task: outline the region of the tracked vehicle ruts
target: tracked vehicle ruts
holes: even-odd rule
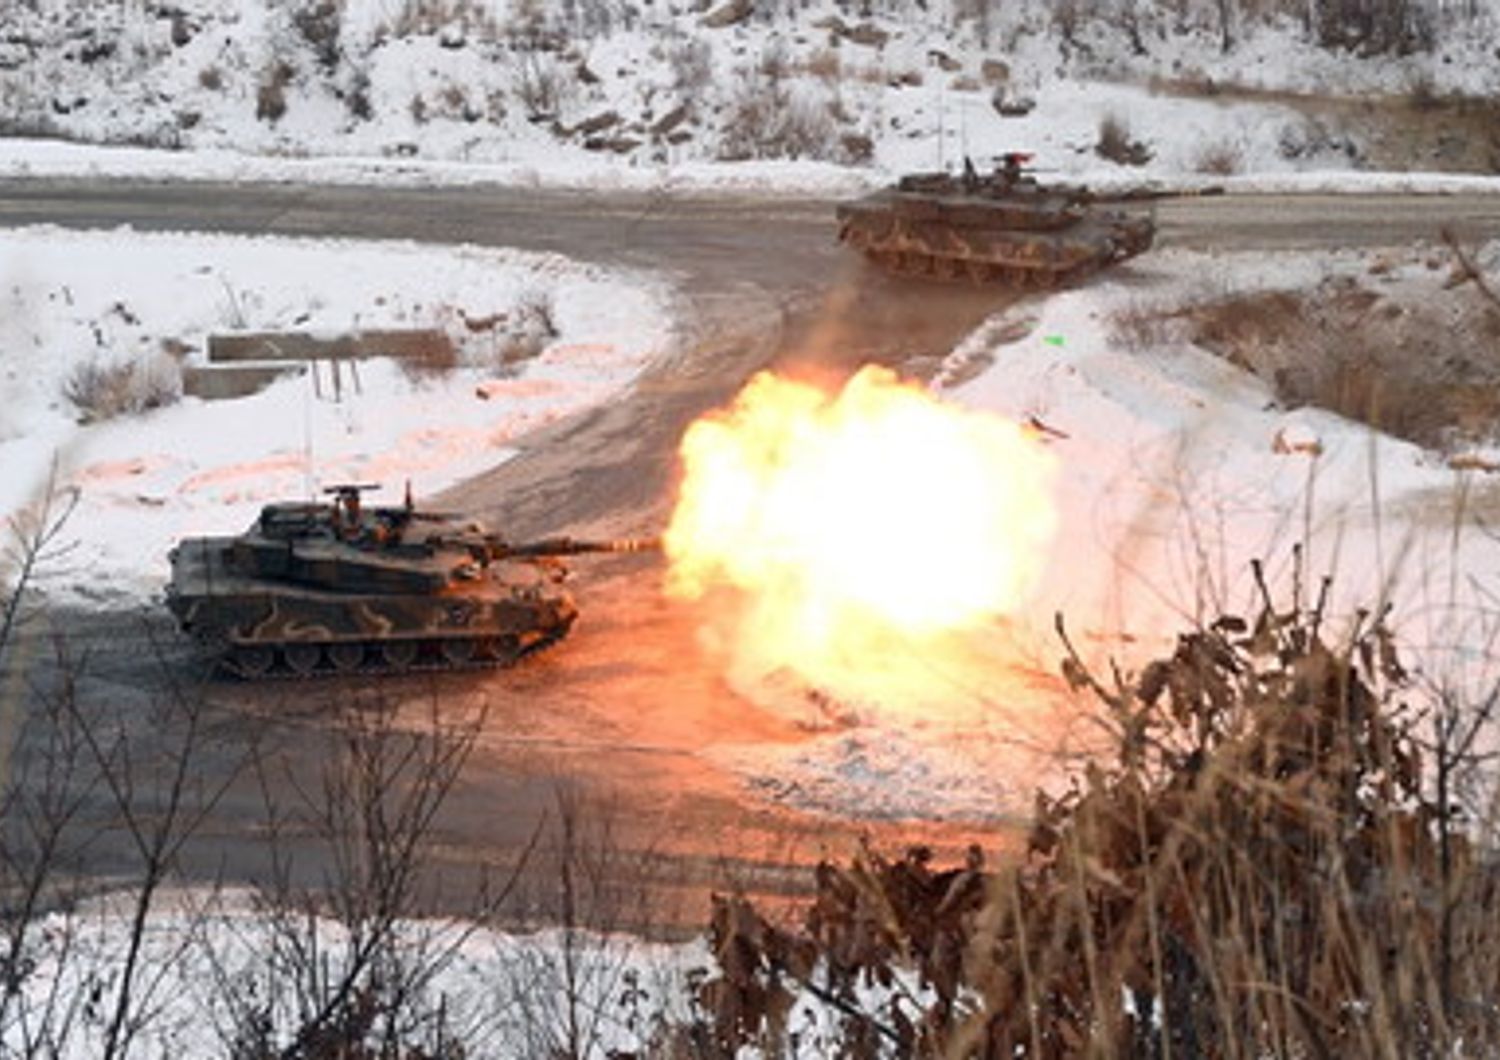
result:
[[[1078,186],[1043,186],[1022,165],[1031,156],[1011,153],[988,175],[980,175],[968,161],[962,174],[930,173],[905,176],[895,185],[837,207],[840,239],[883,268],[898,273],[1025,287],[1050,287],[1075,281],[1098,270],[1140,254],[1151,246],[1156,230],[1152,218],[1101,207],[1101,203],[1161,197],[1161,193],[1136,193],[1104,198]]]
[[[360,495],[372,485],[331,486],[329,502],[285,502],[266,505],[253,525],[240,535],[183,539],[172,551],[167,603],[182,625],[229,673],[246,678],[282,675],[452,669],[508,663],[565,637],[579,613],[560,583],[566,573],[560,557],[589,553],[630,552],[656,548],[655,540],[581,541],[563,537],[511,545],[466,517],[419,511],[408,498],[400,507],[365,507]]]

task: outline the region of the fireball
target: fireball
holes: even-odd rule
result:
[[[788,671],[814,688],[848,702],[897,704],[941,696],[939,685],[952,678],[963,636],[988,630],[1020,605],[1044,559],[1055,521],[1050,493],[1054,459],[1030,431],[1003,418],[951,406],[883,369],[867,366],[837,392],[765,373],[756,376],[730,405],[694,422],[681,443],[683,486],[664,540],[670,563],[667,589],[677,596],[729,601],[728,644],[739,677]]]

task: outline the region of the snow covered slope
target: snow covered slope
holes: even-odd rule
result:
[[[1348,48],[1321,45],[1337,29],[1274,14],[1329,5],[1256,5],[1268,15],[1219,17],[1239,4],[998,3],[952,0],[913,3],[801,0],[791,3],[627,3],[622,0],[472,0],[194,0],[178,6],[101,5],[85,0],[6,4],[7,34],[0,46],[0,120],[8,135],[210,153],[215,175],[267,173],[242,159],[339,159],[342,165],[283,169],[285,179],[350,174],[349,159],[382,162],[385,172],[436,178],[608,182],[749,180],[823,186],[840,170],[886,172],[931,168],[1014,149],[1034,150],[1044,166],[1074,174],[1287,173],[1365,168],[1489,170],[1482,101],[1500,92],[1500,33],[1494,0],[1464,5],[1413,3],[1393,40],[1352,37]],[[1429,145],[1379,144],[1367,111],[1387,95],[1431,108],[1397,115],[1405,124],[1436,125],[1449,92],[1471,99],[1475,111]],[[12,172],[74,171],[89,164],[76,155],[16,140],[0,144],[0,164]],[[1121,167],[1094,152],[1107,117],[1151,155],[1143,167]],[[107,170],[150,167],[146,159],[93,158]],[[1339,105],[1311,111],[1291,92],[1334,98]],[[1025,104],[1030,113],[1002,117],[997,104]]]

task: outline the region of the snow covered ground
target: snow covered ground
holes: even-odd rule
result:
[[[508,934],[453,920],[408,920],[392,929],[400,958],[383,972],[413,991],[401,1004],[407,1023],[398,1033],[414,1047],[461,1040],[468,1055],[521,1058],[553,1055],[566,1041],[567,1027],[577,1025],[580,1056],[601,1057],[639,1050],[668,1026],[690,1022],[693,985],[714,972],[714,961],[704,941],[680,945],[651,944],[630,936],[550,929],[529,934]],[[145,925],[139,969],[133,988],[135,1038],[131,1055],[197,1057],[229,1055],[263,1032],[271,1043],[286,1043],[313,999],[322,1004],[351,961],[348,930],[332,920],[269,917],[253,894],[184,890],[163,895]],[[127,891],[36,919],[18,993],[8,999],[0,1045],[8,1055],[102,1056],[130,937],[132,905]],[[317,955],[310,966],[299,965],[293,946],[301,944]],[[33,1054],[27,1040],[50,1044]],[[311,981],[322,976],[322,994]]]
[[[386,501],[396,503],[407,479],[420,497],[506,460],[515,436],[615,394],[672,341],[672,292],[660,281],[549,256],[505,250],[194,235],[145,235],[127,230],[81,233],[31,227],[0,232],[0,464],[0,518],[36,502],[55,459],[58,487],[78,490],[79,504],[63,535],[68,555],[45,571],[42,586],[54,595],[120,602],[149,599],[164,585],[169,544],[182,535],[242,531],[267,500],[301,497],[330,482],[366,481],[384,484]],[[281,379],[259,394],[231,401],[180,400],[140,413],[80,424],[81,412],[64,393],[81,368],[130,363],[160,379],[171,397],[182,367],[202,364],[206,335],[261,330],[331,332],[380,327],[429,327],[448,332],[457,343],[460,365],[448,372],[411,372],[384,358],[345,367],[336,397],[326,361],[313,372]],[[556,335],[533,318],[547,309]]]
[[[540,4],[509,0],[448,4],[361,0],[331,5],[200,0],[160,11],[50,0],[18,8],[0,50],[1,174],[278,180],[546,183],[556,185],[778,189],[841,194],[899,172],[956,166],[966,154],[983,161],[1007,150],[1030,150],[1047,170],[1104,183],[1227,175],[1255,187],[1325,186],[1343,175],[1360,174],[1354,186],[1384,185],[1372,169],[1401,171],[1395,186],[1452,187],[1434,171],[1494,172],[1481,141],[1484,118],[1421,147],[1379,149],[1380,125],[1365,112],[1409,97],[1486,99],[1500,92],[1500,14],[1492,1],[1461,15],[1432,5],[1433,47],[1404,54],[1319,47],[1295,20],[1240,19],[1227,52],[1214,5],[1130,5],[1131,17],[1081,14],[1067,35],[1061,9],[1036,0],[992,7],[937,0],[921,6],[812,0],[784,13],[767,8],[720,26],[704,15],[704,5]],[[1144,166],[1125,166],[1100,158],[1093,150],[1107,116],[1150,150]],[[1030,113],[1001,116],[999,100],[1034,102]],[[1343,103],[1309,111],[1301,96]],[[1436,108],[1416,120],[1435,124]]]
[[[713,1034],[712,1018],[697,993],[722,974],[706,939],[678,944],[648,943],[631,935],[551,928],[528,933],[506,933],[455,920],[402,920],[392,927],[393,949],[380,951],[381,971],[357,977],[358,985],[380,984],[381,998],[400,998],[394,1038],[425,1055],[456,1055],[437,1046],[462,1049],[461,1055],[528,1060],[564,1055],[593,1060],[622,1056],[671,1054]],[[267,916],[256,895],[198,890],[164,893],[145,923],[132,1007],[132,1056],[201,1058],[235,1054],[260,1038],[268,1047],[285,1046],[350,967],[349,931],[332,919]],[[73,1060],[102,1056],[132,927],[130,897],[122,892],[35,920],[28,963],[0,1023],[0,1048],[16,1055],[44,1055]],[[785,1014],[786,1041],[776,1060],[817,1060],[835,1054],[843,1038],[843,1014],[793,985],[794,1002]],[[931,989],[903,977],[893,985],[861,984],[852,1003],[867,1014],[881,1013],[894,996],[913,1004],[931,1002]],[[735,1055],[745,1060],[762,1060],[763,1053],[747,1046]],[[358,1000],[342,1011],[357,1014]]]

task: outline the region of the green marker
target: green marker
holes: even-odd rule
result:
[[[1049,335],[1043,337],[1043,342],[1049,345],[1060,347],[1064,345],[1065,340],[1063,335]]]

